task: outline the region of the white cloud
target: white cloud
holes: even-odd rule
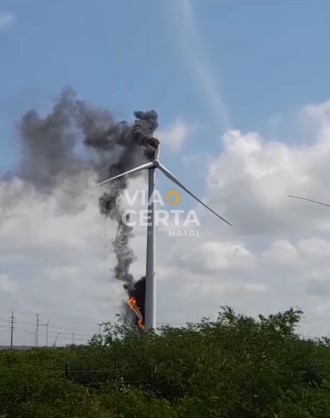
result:
[[[247,291],[259,293],[263,293],[265,292],[267,287],[266,286],[264,283],[247,283],[243,285],[244,289]]]
[[[282,239],[284,240],[280,240],[272,242],[269,249],[265,251],[262,255],[263,260],[269,263],[282,264],[291,264],[296,262],[298,255],[297,250],[294,245],[292,245],[288,240]]]
[[[280,310],[292,305],[302,306],[308,315],[313,316],[317,309],[329,306],[330,288],[330,249],[329,245],[330,219],[330,208],[288,198],[288,193],[317,199],[326,202],[330,201],[329,185],[330,129],[329,103],[306,107],[302,112],[305,124],[314,125],[314,137],[302,145],[277,141],[269,141],[256,133],[242,133],[238,131],[230,131],[222,139],[223,150],[219,156],[210,162],[208,180],[208,203],[233,223],[233,229],[222,232],[221,243],[240,239],[253,262],[253,270],[245,269],[243,277],[240,273],[225,272],[220,268],[223,258],[221,250],[217,248],[216,255],[210,260],[217,260],[217,275],[222,283],[231,280],[231,284],[244,280],[247,284],[254,278],[265,292],[262,300],[254,301],[255,305],[241,296],[232,294],[226,298],[235,306],[247,311],[254,312],[256,308],[268,311]],[[311,334],[326,332],[327,317],[315,316],[304,329]],[[210,259],[212,252],[203,252],[204,243],[195,257],[204,272],[209,272]],[[218,228],[214,220],[203,212],[203,228],[215,234]],[[203,235],[209,240],[212,233],[203,231]],[[232,258],[232,268],[237,267],[237,260]]]
[[[221,305],[228,304],[240,311],[253,314],[275,312],[293,306],[303,307],[307,318],[302,327],[303,332],[313,336],[327,333],[330,299],[330,209],[307,202],[291,199],[286,195],[291,194],[301,195],[330,203],[330,196],[328,182],[330,171],[328,163],[330,156],[330,107],[326,104],[305,107],[301,113],[305,126],[313,125],[314,136],[301,144],[267,140],[257,133],[242,133],[238,131],[230,131],[222,139],[222,151],[218,157],[209,159],[207,201],[211,206],[233,223],[232,229],[222,225],[202,208],[197,207],[202,224],[201,229],[202,238],[177,241],[163,258],[170,267],[162,268],[162,277],[170,282],[174,295],[169,308],[172,317],[174,311],[178,310],[178,317],[197,318],[203,313],[208,317]],[[188,304],[182,302],[186,296]]]
[[[223,137],[223,152],[211,165],[209,173],[209,199],[213,204],[226,209],[226,214],[241,232],[245,234],[263,234],[276,233],[281,234],[285,231],[298,234],[307,228],[311,231],[327,231],[330,227],[329,211],[319,206],[288,198],[288,194],[300,195],[327,201],[330,169],[327,163],[330,155],[330,143],[329,136],[319,134],[311,145],[289,145],[279,142],[268,142],[255,133],[244,134],[238,131],[231,131]]]
[[[219,273],[223,271],[234,270],[244,271],[251,268],[254,262],[253,257],[242,242],[214,241],[206,241],[197,246],[192,246],[186,254],[182,254],[180,258],[181,262],[189,263],[192,268],[196,269],[196,271],[200,270],[203,272],[217,272]]]
[[[229,305],[246,314],[270,313],[296,306],[302,307],[307,317],[303,324],[303,332],[314,335],[327,333],[330,308],[330,209],[310,203],[287,198],[287,194],[292,193],[330,202],[328,183],[329,176],[330,138],[327,129],[330,124],[326,105],[310,107],[314,112],[303,110],[305,122],[315,124],[315,136],[306,144],[302,145],[277,141],[270,142],[256,133],[228,132],[222,140],[223,148],[221,154],[208,159],[206,201],[234,224],[232,229],[217,220],[203,208],[198,207],[201,237],[175,239],[161,234],[157,237],[158,261],[157,300],[158,322],[178,323],[197,320],[204,316],[214,316],[221,305]],[[120,309],[124,294],[120,285],[113,280],[111,271],[114,261],[111,243],[115,228],[113,224],[100,216],[93,193],[72,204],[73,208],[63,207],[63,190],[59,190],[51,196],[43,197],[16,179],[0,185],[0,319],[6,319],[12,310],[39,312],[44,322],[49,317],[52,322],[85,334],[97,331],[95,323],[113,318]],[[145,236],[137,235],[133,241],[133,247],[138,258],[132,269],[136,277],[140,277],[145,271]],[[130,185],[132,189],[144,187],[145,181],[141,178]],[[7,337],[2,331],[0,337],[4,343]],[[315,108],[319,116],[315,120]]]
[[[178,121],[177,121],[166,129],[158,131],[157,136],[161,143],[165,145],[168,149],[174,152],[180,151],[183,147],[188,138],[188,137],[191,132],[191,127],[182,121]]]
[[[1,254],[0,287],[11,291],[11,293],[0,292],[1,309],[0,314],[2,319],[8,316],[10,310],[39,312],[43,316],[71,327],[77,331],[82,329],[90,333],[94,323],[103,318],[112,318],[121,303],[121,288],[110,282],[108,268],[105,264],[107,257],[104,236],[104,223],[95,204],[89,204],[85,210],[71,214],[59,211],[54,196],[44,197],[29,189],[20,181],[15,179],[8,183],[0,186],[1,213],[0,220],[0,250]],[[72,319],[65,321],[58,319],[58,313]],[[82,319],[76,321],[71,317],[76,315]],[[13,282],[17,288],[11,287]],[[110,297],[103,297],[106,293]]]
[[[4,293],[11,292],[12,292],[16,290],[16,284],[10,279],[8,274],[0,274],[0,288],[1,292],[6,292]]]
[[[8,12],[6,12],[0,11],[0,32],[8,30],[14,23],[15,22],[15,18],[14,15]]]

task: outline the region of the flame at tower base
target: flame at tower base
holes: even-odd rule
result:
[[[142,278],[133,284],[135,285],[131,288],[127,289],[129,296],[129,300],[128,298],[127,304],[131,312],[135,313],[135,324],[140,330],[145,329],[144,319],[145,313],[145,277]]]
[[[131,297],[127,302],[127,303],[130,308],[135,314],[138,320],[137,319],[137,324],[140,329],[144,329],[145,328],[144,326],[143,317],[137,303],[136,299],[133,297]]]

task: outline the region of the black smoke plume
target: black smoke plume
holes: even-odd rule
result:
[[[19,124],[20,138],[22,157],[18,170],[18,176],[35,187],[41,193],[50,193],[61,184],[69,179],[73,179],[75,190],[69,189],[73,195],[80,186],[79,180],[82,173],[89,171],[96,173],[99,181],[128,170],[151,159],[155,151],[158,142],[153,135],[158,126],[158,114],[153,110],[146,112],[138,111],[134,113],[136,119],[133,124],[126,121],[116,121],[110,112],[96,108],[85,102],[77,99],[75,93],[68,88],[60,96],[48,115],[41,117],[34,109],[25,114]],[[135,259],[133,251],[130,247],[130,240],[134,236],[132,227],[128,226],[122,219],[123,209],[120,200],[121,194],[128,185],[128,180],[125,176],[108,184],[106,191],[99,199],[100,213],[116,222],[117,226],[116,236],[112,242],[117,261],[113,270],[115,278],[122,282],[128,296],[136,295],[139,306],[144,316],[145,282],[143,277],[136,283],[130,271],[131,265]]]

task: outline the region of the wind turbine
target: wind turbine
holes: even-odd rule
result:
[[[70,199],[71,200],[95,188],[108,183],[124,176],[147,169],[149,171],[148,178],[148,215],[147,238],[146,261],[145,297],[145,312],[144,325],[146,330],[156,329],[156,293],[155,280],[156,276],[155,263],[155,254],[156,250],[155,245],[155,207],[154,203],[155,177],[155,170],[159,169],[165,176],[182,189],[207,209],[220,219],[232,227],[231,223],[222,217],[207,205],[188,189],[159,161],[160,149],[159,144],[155,151],[154,159],[135,168],[110,178],[91,187],[81,192]]]

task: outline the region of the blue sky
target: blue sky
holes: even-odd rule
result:
[[[213,107],[194,71],[194,65],[185,52],[188,46],[194,53],[195,41],[180,23],[186,0],[148,1],[124,0],[120,2],[105,0],[58,0],[54,1],[36,0],[9,0],[0,2],[0,11],[11,13],[15,19],[10,28],[0,33],[1,62],[0,67],[0,135],[1,145],[0,168],[8,167],[16,155],[12,145],[15,122],[23,112],[33,106],[40,110],[46,109],[62,88],[69,85],[76,89],[80,97],[111,109],[120,118],[130,118],[135,109],[155,108],[159,113],[161,126],[166,126],[178,116],[199,126],[189,144],[189,152],[218,151],[221,128]],[[207,60],[207,75],[212,77],[214,86],[229,116],[231,128],[244,130],[263,130],[273,116],[285,113],[308,103],[325,101],[329,96],[330,57],[328,43],[330,28],[327,19],[330,13],[329,0],[307,1],[286,1],[266,2],[262,0],[236,1],[210,0],[206,2],[190,1],[190,7],[194,17],[194,30],[200,44],[198,49]],[[186,39],[180,44],[180,36]]]

